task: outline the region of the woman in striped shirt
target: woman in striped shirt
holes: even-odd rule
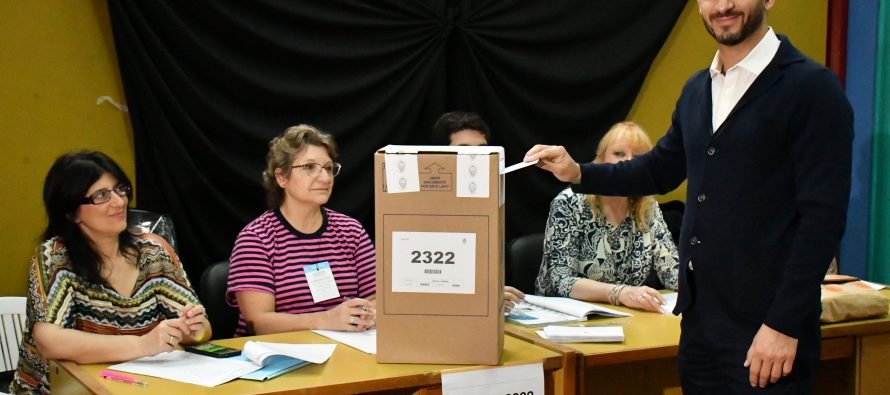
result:
[[[80,363],[94,363],[130,360],[172,350],[179,344],[190,344],[205,341],[211,337],[210,325],[177,257],[162,238],[153,234],[134,235],[127,231],[126,211],[131,189],[130,181],[117,164],[102,153],[85,151],[64,155],[55,162],[46,176],[43,197],[49,221],[45,234],[46,240],[37,249],[31,260],[27,313],[27,330],[21,343],[19,363],[10,391],[17,394],[46,394],[50,393],[47,360],[70,360]]]
[[[337,157],[333,137],[307,124],[290,128],[270,142],[263,179],[270,209],[248,224],[238,235],[231,256],[227,295],[228,304],[239,308],[240,313],[236,336],[273,333],[310,329],[327,329],[349,331],[363,331],[375,327],[375,251],[368,235],[357,220],[324,207],[331,195],[335,177],[342,166],[332,160]]]

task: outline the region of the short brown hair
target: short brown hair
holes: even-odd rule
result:
[[[433,126],[433,133],[436,138],[444,137],[446,145],[452,134],[462,130],[469,129],[478,131],[484,138],[487,144],[490,140],[490,133],[488,125],[485,122],[478,114],[472,112],[456,111],[443,113]]]
[[[324,148],[332,159],[336,159],[336,143],[331,135],[320,130],[313,126],[305,124],[301,124],[287,128],[281,135],[274,138],[269,142],[269,149],[267,156],[266,167],[262,174],[264,186],[267,192],[267,202],[270,208],[274,209],[280,207],[284,200],[284,191],[276,182],[275,170],[280,169],[282,174],[286,177],[290,175],[291,170],[291,164],[297,155],[307,149],[308,146],[318,146]]]

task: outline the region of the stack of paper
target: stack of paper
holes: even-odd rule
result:
[[[676,305],[678,297],[678,293],[674,292],[669,292],[671,293],[667,293],[661,294],[665,301],[665,303],[662,307],[662,312],[665,314],[673,315],[673,311]]]
[[[546,326],[543,330],[536,332],[543,338],[552,341],[562,343],[603,342],[624,342],[624,337],[623,328],[620,326],[580,326],[573,327],[565,326]]]

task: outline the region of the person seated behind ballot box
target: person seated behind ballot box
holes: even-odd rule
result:
[[[68,360],[83,364],[124,361],[173,350],[177,345],[200,343],[212,337],[210,325],[177,256],[162,237],[148,233],[133,235],[127,229],[127,208],[131,195],[131,183],[119,166],[107,156],[98,152],[83,151],[63,155],[56,160],[45,178],[43,198],[48,220],[43,242],[37,247],[30,263],[27,303],[27,326],[19,348],[19,363],[9,390],[16,394],[50,394],[48,360]]]
[[[226,298],[228,303],[241,311],[235,335],[265,334],[310,329],[326,329],[346,331],[363,331],[375,327],[376,260],[374,246],[361,224],[351,217],[324,207],[328,201],[341,166],[336,161],[336,147],[332,136],[308,125],[297,125],[270,141],[266,167],[262,175],[267,194],[269,209],[242,229],[237,237],[231,256]]]
[[[575,193],[569,187],[553,198],[545,231],[544,256],[536,282],[536,292],[541,295],[566,297],[595,302],[607,302],[648,311],[661,312],[664,300],[659,292],[644,283],[656,277],[665,288],[676,290],[678,286],[678,253],[656,201],[650,196],[632,197],[587,195]],[[618,163],[643,154],[651,149],[652,145],[644,130],[634,122],[622,122],[613,126],[599,142],[593,163]]]
[[[443,114],[436,122],[433,127],[433,133],[437,136],[449,135],[449,146],[479,146],[488,145],[488,141],[490,133],[488,126],[482,118],[477,114],[469,112],[457,111],[451,111]],[[509,285],[504,287],[504,311],[507,312],[511,311],[515,304],[524,298],[524,293]]]
[[[460,111],[453,111],[442,114],[433,126],[433,136],[448,136],[449,146],[481,146],[488,145],[489,136],[490,134],[488,126],[484,120],[476,113]]]

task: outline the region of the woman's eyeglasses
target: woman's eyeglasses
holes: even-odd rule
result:
[[[87,197],[82,198],[81,204],[90,204],[97,205],[105,203],[111,200],[112,192],[123,198],[127,197],[131,190],[131,186],[121,183],[114,186],[111,190],[104,188],[94,192]]]
[[[339,173],[342,167],[340,163],[335,163],[328,165],[323,165],[316,163],[305,163],[307,164],[297,165],[291,166],[291,168],[301,168],[310,176],[314,177],[319,175],[322,169],[329,175],[332,177],[336,177]]]

